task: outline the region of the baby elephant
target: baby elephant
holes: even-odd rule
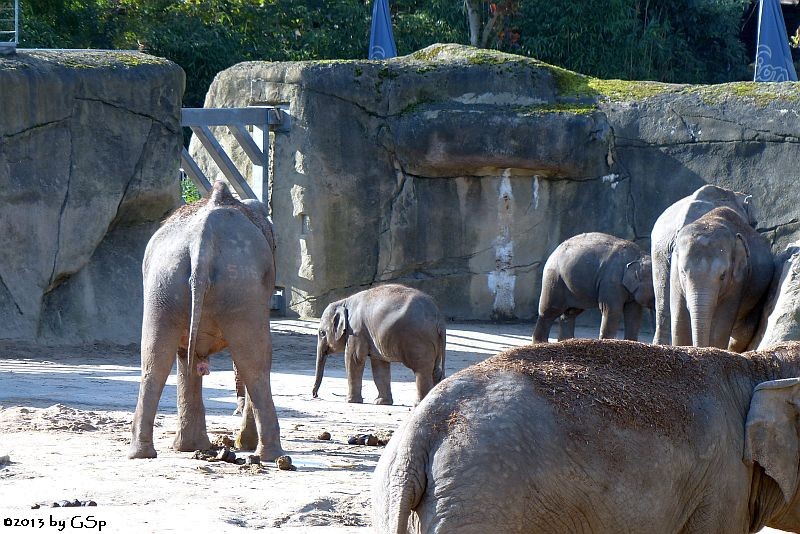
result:
[[[374,404],[392,405],[393,401],[390,386],[390,362],[401,362],[415,373],[418,403],[444,376],[445,354],[445,321],[432,298],[423,292],[397,284],[388,284],[366,290],[328,305],[321,318],[317,348],[316,375],[312,394],[316,399],[322,379],[326,359],[329,354],[344,351],[346,372],[348,383],[348,403],[363,403],[361,392],[362,378],[366,360],[370,358],[373,377],[379,394]]]
[[[544,267],[538,319],[533,334],[533,343],[547,342],[550,329],[556,318],[561,317],[559,340],[574,337],[575,318],[586,309],[599,306],[602,316],[600,339],[616,337],[620,319],[624,318],[625,339],[637,340],[641,323],[642,307],[654,309],[654,296],[651,259],[635,243],[603,233],[594,232],[577,235],[561,243],[549,257]]]

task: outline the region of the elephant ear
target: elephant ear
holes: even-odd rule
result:
[[[757,216],[755,206],[753,201],[753,197],[750,193],[743,198],[742,204],[745,212],[747,216],[747,222],[751,227],[755,228],[757,224]]]
[[[800,390],[800,377],[762,382],[757,385],[753,393],[747,417],[745,429],[745,446],[743,460],[750,465],[754,462],[758,463],[770,477],[776,481],[781,490],[786,504],[791,501],[797,489],[798,479],[798,467],[800,463],[800,448],[797,423],[798,409],[797,401]]]
[[[734,255],[734,277],[738,280],[742,280],[746,277],[749,264],[748,257],[749,259],[750,253],[749,248],[744,238],[741,233],[737,233],[736,237]]]
[[[346,332],[346,328],[348,315],[347,308],[343,305],[341,305],[336,308],[333,319],[334,331],[334,338],[337,342],[342,340]]]
[[[634,261],[627,263],[624,272],[622,281],[623,285],[631,294],[635,294],[641,283],[641,277],[640,272],[642,267],[640,260],[634,260]]]

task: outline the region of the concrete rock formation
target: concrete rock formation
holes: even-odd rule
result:
[[[0,277],[0,339],[26,339],[49,343],[105,342],[126,343],[139,342],[142,310],[141,261],[146,243],[162,217],[181,201],[177,173],[181,143],[180,110],[185,75],[176,64],[144,54],[131,52],[81,52],[18,50],[17,55],[0,57]]]
[[[204,103],[208,107],[288,104],[292,119],[289,131],[275,134],[271,204],[278,242],[278,285],[286,286],[291,308],[300,315],[319,316],[327,303],[374,284],[392,281],[413,286],[432,294],[446,316],[463,319],[528,318],[535,316],[543,263],[561,241],[582,232],[598,231],[633,240],[647,249],[652,224],[664,208],[708,182],[754,194],[759,213],[760,229],[780,248],[793,239],[800,226],[800,204],[793,193],[800,174],[797,157],[800,140],[800,92],[797,84],[732,83],[713,87],[597,80],[523,57],[456,45],[434,45],[413,54],[384,61],[252,62],[239,64],[217,75]],[[231,146],[240,169],[248,173],[246,157],[224,133],[223,145]],[[204,166],[212,178],[219,176],[207,158]]]

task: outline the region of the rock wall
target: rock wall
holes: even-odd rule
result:
[[[760,210],[760,229],[781,249],[796,237],[800,224],[800,208],[794,188],[800,177],[800,85],[738,83],[715,86],[693,86],[596,80],[527,58],[455,45],[434,45],[411,55],[389,60],[284,63],[244,62],[219,74],[208,92],[206,107],[288,104],[292,127],[274,135],[271,201],[278,242],[278,284],[288,287],[290,309],[303,316],[318,316],[327,302],[377,283],[393,281],[415,286],[433,295],[447,316],[460,319],[510,319],[535,317],[543,265],[550,252],[564,239],[585,231],[602,231],[633,240],[648,248],[652,224],[665,207],[707,182],[752,193]],[[229,136],[219,132],[245,175],[249,171],[246,158]],[[203,166],[213,177],[216,168],[206,160]]]
[[[142,311],[141,261],[146,243],[162,217],[181,201],[177,173],[181,143],[180,110],[185,75],[176,64],[144,54],[123,52],[18,51],[16,55],[0,56],[0,297],[0,338],[35,340],[48,343],[73,343],[88,342],[139,343]]]

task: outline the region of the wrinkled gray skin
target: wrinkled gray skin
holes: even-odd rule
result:
[[[692,194],[676,202],[665,210],[655,222],[651,234],[651,249],[652,267],[655,301],[655,316],[656,326],[653,344],[668,344],[671,340],[670,286],[670,268],[673,250],[677,233],[681,228],[717,207],[727,206],[740,214],[753,228],[757,224],[751,196],[712,185],[706,185],[699,188]]]
[[[530,377],[508,368],[472,374],[469,368],[444,380],[412,413],[403,428],[396,432],[379,460],[372,483],[372,510],[374,530],[383,534],[450,532],[462,534],[509,533],[562,534],[566,532],[724,534],[755,532],[764,526],[800,532],[800,498],[798,494],[800,390],[800,376],[799,345],[791,344],[772,354],[738,354],[712,349],[656,346],[621,340],[570,340],[562,343],[529,346],[526,351],[561,350],[578,354],[595,344],[610,344],[644,359],[659,358],[663,351],[722,352],[717,365],[697,368],[708,386],[685,397],[691,409],[684,436],[622,427],[595,411],[605,409],[601,402],[578,417],[564,417]],[[658,379],[665,387],[684,392],[684,379]],[[754,362],[773,359],[771,366]]]
[[[153,440],[153,425],[160,396],[177,354],[178,366],[178,409],[179,427],[172,447],[179,452],[209,448],[202,397],[202,375],[207,373],[207,357],[228,346],[238,372],[246,387],[245,414],[237,441],[237,447],[255,450],[262,460],[271,460],[283,453],[280,443],[278,421],[271,394],[270,375],[272,348],[269,327],[269,304],[275,281],[274,240],[265,207],[260,203],[250,203],[248,212],[230,193],[223,182],[216,182],[209,203],[184,217],[172,216],[153,236],[147,246],[143,263],[144,291],[144,308],[141,347],[142,377],[133,424],[129,458],[156,458]]]
[[[361,391],[365,363],[369,358],[373,377],[378,393],[375,404],[389,405],[393,403],[391,389],[390,362],[400,362],[415,373],[418,403],[444,377],[446,332],[444,319],[432,298],[423,292],[397,284],[387,284],[369,289],[328,305],[320,320],[317,348],[316,373],[312,395],[317,398],[328,354],[344,351],[348,389],[347,402],[363,403]]]
[[[719,207],[683,227],[678,233],[671,261],[670,305],[671,313],[672,345],[712,346],[740,352],[746,350],[757,329],[763,305],[773,274],[773,257],[769,242],[742,219],[739,214],[727,207]]]
[[[775,271],[762,314],[758,332],[751,342],[749,349],[762,349],[780,341],[800,341],[800,243],[796,242],[789,246],[775,258]]]
[[[575,319],[585,309],[599,307],[602,313],[602,319],[599,338],[603,339],[616,337],[620,322],[624,319],[625,339],[637,340],[641,324],[642,308],[654,308],[654,299],[650,258],[635,243],[603,233],[594,232],[577,235],[561,243],[549,257],[544,267],[538,317],[533,334],[533,342],[547,342],[551,327],[556,318],[561,315],[559,340],[574,337]]]

